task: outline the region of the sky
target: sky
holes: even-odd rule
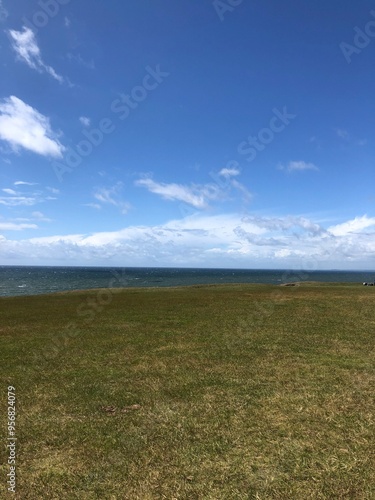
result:
[[[138,0],[130,3],[122,0],[0,0],[0,265],[32,265],[291,269],[316,270],[335,269],[372,270],[375,266],[375,190],[374,147],[375,3],[367,0],[288,0]]]

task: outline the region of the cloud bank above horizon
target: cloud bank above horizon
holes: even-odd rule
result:
[[[232,214],[212,216],[197,214],[177,220],[172,220],[162,225],[150,226],[131,226],[115,231],[101,232],[89,234],[76,234],[35,237],[24,240],[14,240],[0,237],[0,245],[4,263],[28,264],[31,255],[34,264],[43,265],[88,265],[100,265],[180,267],[210,267],[267,268],[326,269],[337,268],[337,262],[345,258],[347,269],[362,269],[369,260],[375,263],[373,252],[375,245],[375,218],[365,216],[324,228],[318,223],[304,217],[266,217]]]

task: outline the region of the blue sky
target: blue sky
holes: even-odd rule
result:
[[[327,269],[372,269],[375,265],[375,200],[374,147],[375,103],[372,95],[375,69],[375,5],[365,0],[298,1],[258,0],[140,0],[136,2],[85,0],[0,0],[0,265],[77,265]]]

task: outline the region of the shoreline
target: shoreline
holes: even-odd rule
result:
[[[228,288],[232,287],[236,288],[245,287],[271,287],[276,289],[280,287],[293,288],[303,286],[330,286],[334,287],[341,286],[350,287],[363,286],[363,283],[355,282],[334,282],[312,281],[295,281],[297,282],[279,283],[280,284],[252,282],[244,283],[212,283],[198,284],[176,285],[150,286],[108,287],[87,288],[82,288],[49,292],[45,292],[28,294],[6,295],[1,295],[0,299],[35,297],[44,296],[44,297],[63,296],[88,293],[93,294],[98,293],[105,290],[110,291],[114,294],[121,292],[133,290],[136,291],[175,290],[211,288]]]

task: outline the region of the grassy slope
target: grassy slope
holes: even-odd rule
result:
[[[0,300],[0,372],[3,395],[9,383],[16,386],[18,405],[18,498],[27,499],[108,499],[252,499],[321,499],[330,498],[375,499],[374,421],[374,318],[375,289],[353,285],[305,284],[297,287],[250,285],[209,286],[166,289],[130,289],[114,293],[94,291],[31,297],[5,298]],[[5,466],[1,466],[0,497],[5,497]],[[1,399],[2,431],[5,425],[5,395]],[[141,405],[139,409],[120,410],[135,404]],[[7,459],[3,449],[1,464]]]

